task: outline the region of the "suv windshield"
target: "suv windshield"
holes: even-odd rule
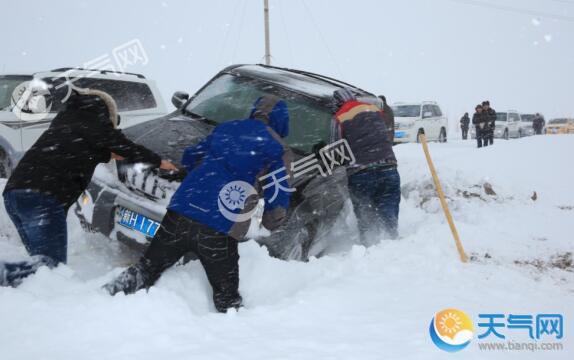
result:
[[[420,105],[400,105],[398,106],[394,106],[393,108],[394,116],[397,117],[420,117],[421,107]]]
[[[32,77],[26,76],[0,76],[0,110],[4,110],[6,108],[10,107],[11,101],[11,97],[14,90],[17,86],[24,82],[32,79]]]
[[[522,122],[533,122],[535,115],[531,114],[525,114],[521,115]]]
[[[496,121],[502,121],[506,122],[507,120],[507,113],[505,112],[497,112],[496,117],[497,115]]]
[[[228,74],[223,74],[213,81],[192,99],[185,109],[188,112],[218,123],[234,120],[247,118],[251,111],[253,104],[260,96],[268,94],[275,95],[287,102],[290,116],[289,135],[285,140],[291,147],[304,153],[311,153],[315,144],[326,143],[330,141],[330,126],[332,114],[329,108],[311,98],[280,88],[272,84],[248,77]]]
[[[549,121],[550,124],[565,124],[567,123],[567,119],[565,118],[562,118],[558,119],[554,119]]]

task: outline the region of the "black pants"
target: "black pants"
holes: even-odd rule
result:
[[[462,139],[465,140],[466,140],[468,135],[468,131],[469,129],[464,127],[460,128],[462,129]]]
[[[173,265],[186,254],[190,252],[196,254],[202,265],[213,290],[213,299],[216,309],[221,312],[226,312],[229,308],[241,306],[241,297],[238,290],[239,284],[239,265],[238,242],[233,238],[217,232],[206,226],[171,211],[168,211],[162,221],[160,228],[137,266],[142,270],[142,286],[137,286],[140,288],[152,286],[166,269]]]
[[[489,129],[487,132],[487,136],[485,140],[485,145],[483,146],[492,145],[493,145],[494,139],[494,129]]]
[[[484,146],[488,146],[488,130],[481,129],[480,127],[477,127],[475,128],[476,132],[476,137],[478,149]]]

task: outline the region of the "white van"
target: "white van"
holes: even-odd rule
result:
[[[418,142],[418,135],[424,133],[428,141],[433,141],[446,142],[447,138],[448,120],[436,102],[432,101],[414,103],[395,103],[392,107],[395,118],[395,143]]]

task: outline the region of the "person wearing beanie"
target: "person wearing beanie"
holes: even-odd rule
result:
[[[242,300],[239,291],[239,264],[238,241],[244,241],[251,222],[251,212],[259,201],[258,180],[263,174],[275,174],[280,189],[290,189],[290,173],[293,154],[283,139],[289,135],[289,114],[286,102],[274,96],[267,95],[257,99],[248,119],[228,121],[219,125],[200,143],[185,150],[181,163],[189,172],[172,198],[158,231],[141,259],[103,287],[112,295],[121,292],[128,294],[153,286],[163,273],[187,253],[191,252],[199,258],[213,291],[212,296],[216,311],[224,313],[242,306]],[[291,194],[288,190],[275,192],[273,188],[262,187],[265,204],[262,223],[267,230],[275,230],[285,221]],[[232,205],[233,211],[227,206]]]
[[[483,113],[484,111],[485,115],[487,123],[486,127],[486,139],[489,145],[493,145],[494,139],[494,134],[497,115],[494,109],[490,107],[490,102],[487,100],[482,102]]]
[[[397,161],[392,146],[392,141],[388,135],[389,130],[385,124],[384,113],[378,106],[357,100],[351,89],[343,88],[335,91],[333,95],[336,105],[336,111],[334,115],[335,140],[343,139],[347,141],[356,160],[355,164],[347,166],[348,185],[355,214],[357,219],[362,243],[367,246],[380,241],[381,235],[394,239],[398,239],[398,227],[399,205],[401,197],[400,178],[397,168]]]
[[[473,115],[472,122],[475,127],[477,144],[477,147],[480,148],[484,146],[488,146],[488,138],[487,140],[488,132],[488,121],[485,113],[481,104],[478,104],[475,108],[475,112]]]
[[[470,119],[467,111],[465,113],[461,119],[460,120],[460,124],[462,132],[462,139],[465,140],[467,139],[470,121]]]
[[[49,127],[25,154],[8,180],[3,193],[4,202],[8,214],[15,226],[28,253],[33,258],[20,262],[0,262],[0,286],[18,286],[24,278],[33,274],[42,266],[54,267],[61,263],[67,263],[67,224],[66,217],[69,209],[87,187],[98,164],[108,162],[114,158],[143,163],[169,170],[178,170],[172,163],[161,159],[159,155],[127,139],[117,127],[119,118],[116,104],[113,98],[103,91],[85,89],[73,92],[63,108],[52,121]]]

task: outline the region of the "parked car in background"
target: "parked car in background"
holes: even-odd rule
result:
[[[512,138],[519,138],[525,136],[525,130],[523,130],[523,125],[520,114],[515,110],[510,110],[505,112],[497,112],[497,116],[495,124],[494,137],[497,138],[507,139]],[[474,126],[471,126],[471,138],[474,139],[476,138],[476,130]]]
[[[521,114],[522,130],[522,134],[525,136],[531,136],[535,134],[535,131],[533,127],[533,122],[536,116],[535,114]]]
[[[574,118],[556,118],[549,121],[546,126],[546,134],[552,135],[555,134],[574,134]]]
[[[418,135],[424,133],[428,141],[433,141],[446,142],[447,138],[448,120],[437,103],[433,101],[427,101],[415,103],[396,103],[392,106],[395,118],[395,143],[419,142]]]
[[[163,99],[154,82],[139,74],[117,72],[105,70],[92,70],[76,68],[63,68],[50,71],[31,74],[17,75],[0,75],[0,177],[7,177],[23,155],[49,126],[51,121],[62,107],[72,88],[88,88],[102,90],[108,93],[116,100],[121,117],[120,128],[126,128],[157,117],[167,113]],[[45,87],[46,91],[35,97],[34,101],[41,100],[43,107],[35,107],[19,104],[19,91],[23,91],[32,83],[40,83]],[[18,114],[22,107],[27,109]]]
[[[290,118],[289,136],[285,139],[295,154],[294,165],[316,160],[317,154],[332,140],[333,92],[347,85],[362,100],[382,106],[382,102],[375,95],[337,80],[308,72],[262,65],[235,65],[222,70],[193,96],[177,91],[171,99],[177,110],[167,116],[140,124],[123,131],[126,136],[176,163],[180,162],[184,149],[201,141],[220,123],[249,116],[253,104],[261,95],[274,95],[287,101]],[[75,212],[85,228],[132,245],[146,245],[156,232],[171,197],[180,184],[178,180],[160,171],[142,169],[141,164],[128,164],[122,161],[98,168],[87,190],[79,200]],[[292,186],[296,189],[291,198],[287,221],[281,228],[268,235],[255,238],[259,243],[267,247],[271,255],[283,259],[307,260],[309,256],[319,256],[328,239],[320,236],[323,231],[331,228],[348,197],[346,170],[342,167],[335,168],[328,176],[322,176],[316,166],[324,166],[323,162],[317,161],[315,166],[298,176],[294,176]],[[260,223],[260,218],[251,225]]]

